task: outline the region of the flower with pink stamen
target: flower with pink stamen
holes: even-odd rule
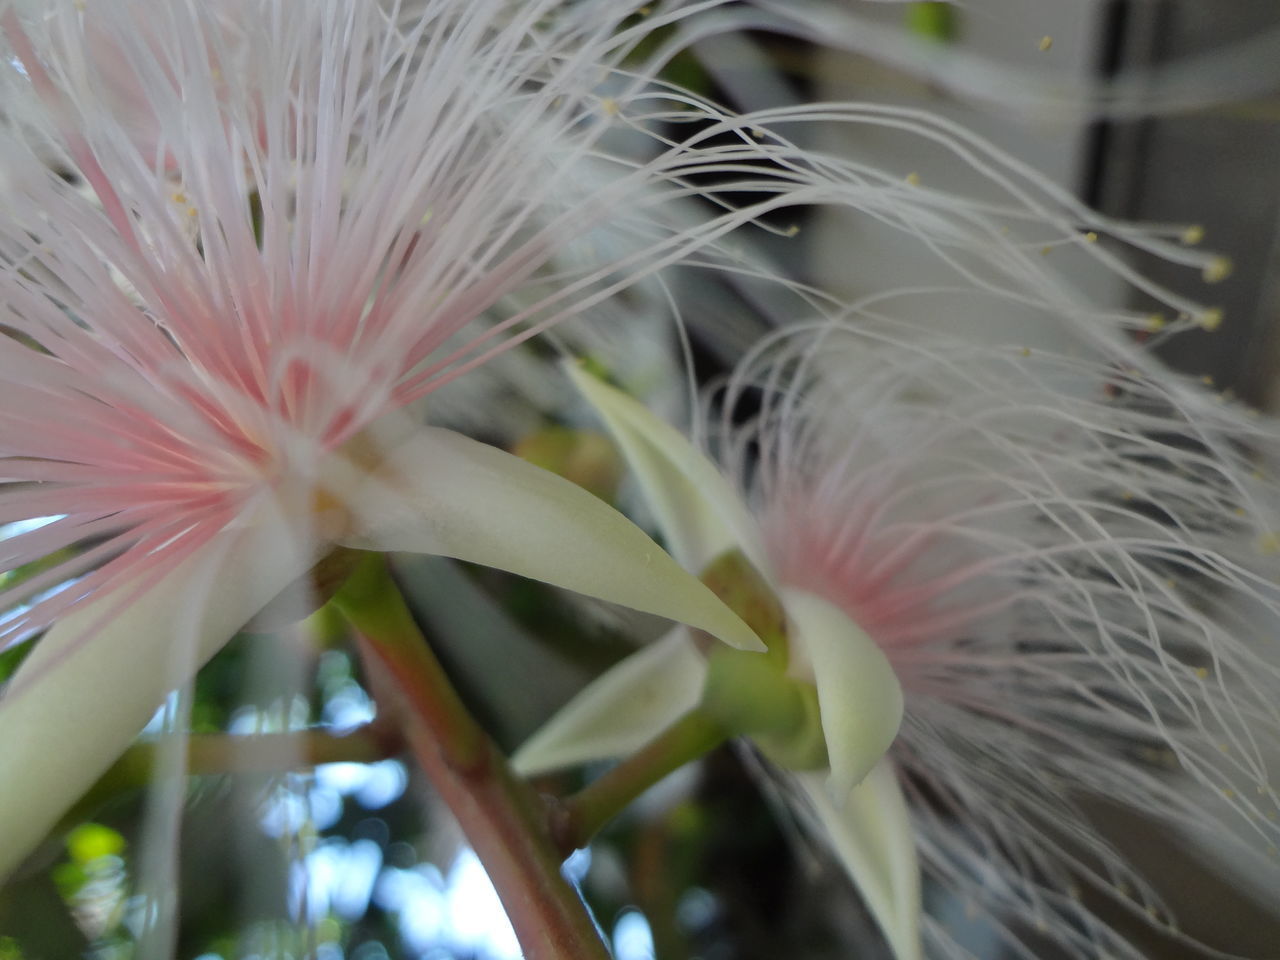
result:
[[[9,121],[0,131],[5,180],[0,201],[0,441],[4,570],[0,645],[41,638],[0,699],[3,873],[146,722],[165,693],[186,680],[228,637],[336,544],[437,553],[492,565],[617,602],[698,623],[738,645],[758,642],[734,615],[626,520],[568,483],[461,435],[415,425],[404,409],[493,356],[754,219],[751,209],[722,209],[692,228],[666,210],[700,191],[678,179],[734,160],[735,151],[653,141],[648,160],[615,151],[607,141],[619,108],[599,87],[612,77],[615,98],[645,90],[654,82],[642,63],[618,68],[645,31],[627,28],[621,6],[603,14],[548,0],[430,0],[420,3],[140,0],[35,4],[0,0],[0,93]],[[613,230],[626,240],[564,266],[557,252]],[[491,321],[484,333],[459,335],[480,317]]]
[[[1145,877],[1097,822],[1109,808],[1125,808],[1167,843],[1201,846],[1193,859],[1274,891],[1280,798],[1273,785],[1280,741],[1280,562],[1276,548],[1280,490],[1265,468],[1280,450],[1280,427],[1167,371],[1120,338],[1074,353],[962,339],[929,327],[867,316],[853,322],[802,325],[773,337],[745,359],[716,398],[722,412],[701,425],[719,467],[629,398],[579,373],[576,379],[625,449],[677,558],[699,570],[726,550],[740,550],[770,582],[788,616],[789,675],[816,688],[830,771],[792,773],[795,799],[832,842],[898,958],[990,956],[993,942],[968,940],[920,903],[950,903],[987,917],[986,932],[1019,956],[1039,956],[1050,942],[1066,956],[1141,958],[1146,948],[1107,919],[1118,906],[1183,941],[1156,878]],[[606,673],[525,746],[516,761],[528,771],[627,753],[699,702],[706,669],[688,635],[677,632]]]
[[[1122,365],[1016,346],[974,344],[905,327],[823,328],[780,340],[741,367],[725,396],[726,410],[750,395],[764,402],[748,427],[723,428],[725,467],[761,512],[764,549],[779,584],[823,595],[863,629],[884,653],[904,689],[903,723],[889,755],[906,800],[920,864],[929,882],[992,918],[992,927],[1014,951],[1052,941],[1069,956],[1139,958],[1145,951],[1099,916],[1099,902],[1118,901],[1176,938],[1172,907],[1094,822],[1106,806],[1124,806],[1145,820],[1154,836],[1210,847],[1208,858],[1274,890],[1280,799],[1272,785],[1280,740],[1279,564],[1274,546],[1280,491],[1264,470],[1280,448],[1278,427],[1127,350]],[[928,955],[966,956],[947,927],[926,915],[923,930]],[[834,833],[847,818],[810,776],[801,783]]]

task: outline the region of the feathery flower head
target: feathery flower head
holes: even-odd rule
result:
[[[1113,358],[977,342],[880,317],[801,326],[780,333],[743,361],[717,399],[722,413],[705,424],[720,472],[668,427],[613,390],[579,375],[579,383],[622,444],[681,560],[697,569],[724,548],[738,548],[767,576],[788,614],[792,673],[816,684],[833,776],[793,774],[805,810],[816,815],[899,957],[969,955],[940,923],[920,912],[920,874],[989,914],[994,929],[1019,951],[1047,938],[1075,956],[1140,957],[1142,950],[1094,912],[1082,890],[1130,904],[1171,932],[1171,915],[1154,888],[1091,821],[1097,804],[1119,803],[1183,840],[1198,840],[1244,875],[1277,876],[1265,853],[1280,841],[1280,801],[1271,783],[1280,735],[1280,659],[1273,638],[1280,612],[1275,536],[1280,496],[1264,465],[1277,451],[1277,426],[1172,374],[1116,338]],[[516,758],[527,770],[626,751],[699,701],[697,653],[671,637],[608,673],[552,721]],[[646,712],[631,702],[664,687],[681,691]],[[600,709],[611,697],[619,719],[611,725]]]
[[[1278,427],[1135,354],[1121,364],[866,323],[794,333],[767,346],[740,368],[722,398],[728,411],[749,394],[763,405],[748,427],[724,428],[723,464],[760,516],[765,550],[779,583],[815,591],[843,609],[883,650],[904,690],[904,720],[890,754],[908,801],[920,859],[928,876],[989,911],[1014,945],[1023,937],[1051,939],[1074,956],[1141,956],[1141,950],[1093,914],[1078,891],[1104,890],[1167,926],[1172,918],[1157,892],[1092,824],[1090,804],[1117,802],[1183,840],[1204,840],[1235,867],[1277,878],[1280,800],[1272,784],[1280,735],[1280,657],[1274,639],[1280,608],[1274,531],[1280,516],[1280,490],[1264,471],[1280,443]],[[926,942],[942,956],[957,951],[944,928],[926,922]]]
[[[0,702],[0,725],[23,732],[6,742],[0,777],[27,790],[5,790],[0,832],[32,840],[129,740],[168,690],[182,682],[238,628],[337,541],[351,546],[431,552],[483,562],[619,602],[701,623],[737,645],[758,643],[733,615],[627,522],[570,484],[457,434],[414,426],[403,410],[490,357],[753,219],[751,210],[725,210],[690,229],[665,215],[665,206],[701,192],[676,178],[722,162],[722,154],[655,141],[651,157],[637,160],[605,143],[616,109],[598,88],[612,75],[625,93],[652,83],[642,66],[618,67],[644,32],[625,27],[626,10],[486,0],[371,3],[250,0],[213,4],[143,0],[34,4],[0,1],[0,96],[10,121],[0,132],[6,179],[0,201],[0,363],[3,373],[4,569],[17,572],[3,588],[0,642],[15,643],[47,630]],[[556,252],[613,228],[628,240],[565,266]],[[488,315],[489,328],[462,336],[468,324]]]

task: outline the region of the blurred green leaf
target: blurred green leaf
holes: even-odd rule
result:
[[[71,862],[57,865],[52,869],[51,874],[54,883],[62,896],[69,902],[88,880],[86,870],[78,863]]]
[[[6,680],[15,673],[22,662],[34,647],[34,641],[26,641],[0,652],[0,682]]]
[[[934,41],[945,43],[955,39],[956,31],[956,22],[955,9],[950,2],[929,2],[915,2],[908,5],[906,12],[906,26],[911,32]]]
[[[126,841],[120,833],[106,826],[95,823],[85,823],[72,830],[66,838],[68,851],[73,861],[81,865],[90,863],[104,857],[121,855],[126,847]]]

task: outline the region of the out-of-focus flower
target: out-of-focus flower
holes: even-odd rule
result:
[[[1276,544],[1280,491],[1265,470],[1280,442],[1276,425],[1164,370],[1118,338],[1110,357],[962,340],[932,329],[864,317],[861,322],[800,328],[778,336],[743,363],[720,396],[724,418],[705,423],[722,470],[628,397],[577,374],[637,471],[675,555],[696,570],[723,549],[741,549],[775,588],[789,619],[792,675],[816,684],[833,776],[796,773],[797,796],[822,825],[899,958],[971,956],[940,920],[920,911],[920,875],[983,913],[1018,956],[1050,941],[1073,957],[1142,957],[1144,951],[1103,917],[1098,903],[1122,904],[1179,937],[1159,894],[1094,824],[1098,805],[1126,806],[1171,838],[1208,843],[1223,862],[1276,881],[1279,801],[1271,780],[1280,733],[1280,593]],[[626,753],[698,702],[705,669],[687,635],[674,634],[607,673],[534,738],[517,759],[529,770]],[[839,772],[874,764],[870,749],[892,718],[888,685],[900,685],[902,723],[887,757],[849,794]],[[870,645],[892,670],[887,683]]]
[[[8,870],[143,725],[167,691],[185,681],[227,638],[334,545],[430,552],[480,562],[702,626],[740,646],[759,643],[738,619],[628,521],[570,483],[456,433],[416,426],[403,410],[492,356],[752,219],[750,210],[723,210],[692,228],[664,217],[664,205],[700,192],[674,178],[721,165],[725,152],[654,142],[655,159],[616,154],[604,143],[618,107],[597,91],[642,35],[623,26],[626,10],[484,0],[416,4],[255,0],[230,5],[152,0],[0,4],[0,97],[10,121],[0,132],[0,337],[4,584],[0,644],[41,636],[1,700],[0,874]],[[565,268],[556,251],[606,227],[632,238],[617,251]],[[639,61],[619,77],[624,93],[652,83]],[[471,321],[518,303],[481,333],[457,336]],[[577,176],[585,162],[614,175]]]

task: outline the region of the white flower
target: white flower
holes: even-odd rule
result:
[[[121,0],[32,4],[0,1],[0,96],[12,121],[0,131],[5,182],[0,204],[0,418],[6,570],[0,642],[15,643],[45,632],[1,699],[0,873],[7,871],[143,725],[167,691],[182,683],[244,623],[335,544],[436,553],[495,566],[619,603],[694,622],[741,646],[759,644],[743,624],[634,526],[571,484],[458,434],[416,426],[403,410],[492,356],[752,219],[735,210],[692,227],[668,221],[663,206],[699,192],[670,178],[721,162],[724,152],[657,144],[657,158],[639,162],[604,144],[615,111],[596,89],[641,35],[620,27],[626,10],[587,13],[552,1],[438,0],[423,3]],[[563,268],[556,251],[601,228],[640,237],[616,252]],[[480,333],[459,339],[464,327],[510,300],[522,305]],[[653,79],[639,69],[625,74],[628,89],[644,89]],[[609,165],[613,176],[579,177],[585,163]]]
[[[1207,840],[1235,865],[1280,880],[1275,861],[1280,803],[1267,770],[1280,739],[1280,595],[1276,546],[1280,490],[1255,464],[1280,452],[1277,427],[1182,380],[1115,339],[1115,363],[1004,344],[978,344],[882,319],[788,330],[743,363],[722,395],[723,420],[709,424],[721,469],[628,398],[578,372],[579,385],[605,419],[636,470],[674,554],[695,571],[724,549],[740,549],[776,589],[788,616],[793,675],[816,683],[833,776],[793,776],[899,957],[969,955],[937,919],[920,913],[920,874],[985,912],[1014,950],[1051,940],[1073,957],[1141,957],[1141,949],[1092,910],[1081,890],[1101,889],[1172,930],[1155,885],[1139,875],[1085,813],[1088,803],[1121,803],[1173,838]],[[675,634],[606,674],[529,742],[516,759],[528,771],[627,753],[698,702],[704,671],[688,639]],[[896,729],[900,707],[902,723],[885,762],[872,766]],[[745,425],[732,422],[747,403],[760,408]],[[849,775],[873,771],[849,794]]]

